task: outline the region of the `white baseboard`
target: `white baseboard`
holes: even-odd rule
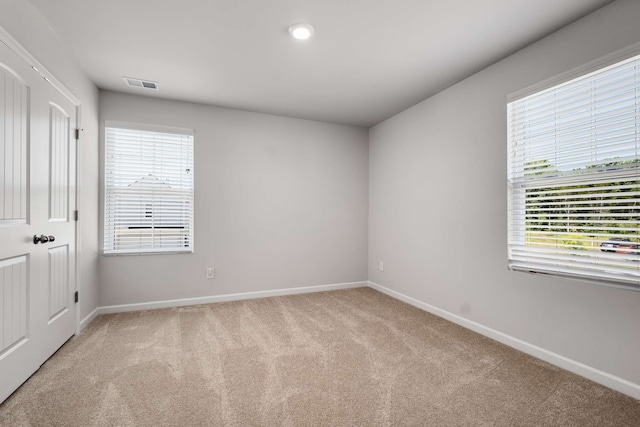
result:
[[[640,399],[640,385],[565,357],[465,318],[390,289],[371,281],[356,282],[302,287],[263,291],[190,298],[98,307],[81,321],[80,330],[84,329],[97,315],[124,312],[156,309],[251,299],[300,294],[363,287],[368,286],[387,295],[445,319],[547,362],[627,395],[636,399]]]
[[[300,287],[275,290],[241,293],[190,298],[159,301],[131,304],[104,306],[97,308],[97,314],[105,314],[165,308],[185,306],[251,299],[280,296],[318,292],[363,287],[367,287],[369,283],[368,281],[356,282]]]
[[[452,322],[511,347],[564,369],[636,399],[640,399],[640,385],[634,383],[552,352],[480,324],[452,313],[430,305],[416,299],[392,290],[373,282],[369,281],[369,286],[385,294]]]
[[[92,312],[83,319],[81,320],[80,324],[79,331],[81,331],[98,316],[99,312],[99,308],[95,308]]]

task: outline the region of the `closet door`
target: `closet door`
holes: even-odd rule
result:
[[[75,333],[75,224],[73,220],[76,197],[75,143],[76,107],[4,44],[0,42],[0,378],[0,403],[4,400],[37,370],[41,364]]]

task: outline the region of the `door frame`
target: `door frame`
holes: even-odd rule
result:
[[[76,122],[76,127],[78,130],[78,138],[76,141],[75,187],[76,191],[74,203],[75,203],[75,210],[79,210],[81,197],[81,180],[79,179],[81,175],[81,156],[82,148],[81,101],[52,74],[15,39],[0,25],[0,41],[16,54],[37,73],[40,77],[46,81],[71,102],[75,106]],[[81,252],[81,241],[80,216],[75,223],[74,231],[75,235],[75,281],[71,285],[74,292],[78,292],[81,281],[81,270],[80,266]],[[75,324],[75,335],[79,334],[81,325],[81,312],[82,302],[80,301],[76,303]]]

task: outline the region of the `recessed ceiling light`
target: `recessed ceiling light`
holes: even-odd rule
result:
[[[291,36],[299,40],[305,40],[311,37],[314,32],[314,28],[310,24],[306,23],[298,23],[290,26],[289,28],[289,32]]]

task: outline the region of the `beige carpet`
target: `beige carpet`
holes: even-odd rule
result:
[[[4,426],[353,426],[640,426],[640,402],[538,360],[368,288],[101,316],[80,335],[67,343],[28,381],[0,407],[0,424]]]

